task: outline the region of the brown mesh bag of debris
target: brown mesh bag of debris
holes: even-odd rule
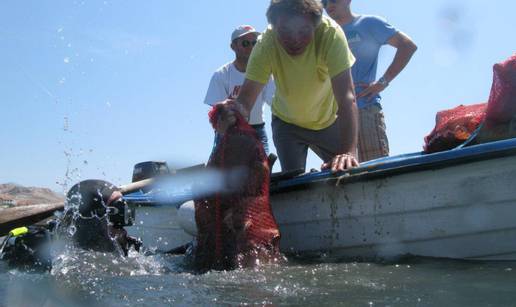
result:
[[[516,53],[512,57],[501,63],[495,64],[493,69],[494,73],[492,86],[486,113],[486,120],[477,137],[477,142],[482,143],[512,138],[516,137]]]
[[[486,113],[486,125],[488,126],[500,124],[505,124],[511,121],[516,113],[516,54],[505,61],[494,65],[493,70],[494,73],[492,86]]]
[[[195,201],[195,216],[198,232],[194,261],[196,268],[200,270],[223,270],[253,266],[261,262],[269,262],[277,258],[279,254],[279,230],[271,209],[269,198],[270,171],[268,161],[261,143],[258,139],[254,130],[238,113],[236,125],[228,129],[215,149],[207,166],[227,174],[240,174],[225,181],[227,188],[225,192],[219,192],[215,196]],[[211,110],[209,115],[211,124],[216,127],[221,106],[217,105]]]
[[[436,116],[436,125],[432,132],[427,136],[425,138],[424,152],[430,153],[448,150],[457,147],[467,140],[471,135],[480,125],[484,120],[485,116],[486,104],[482,103],[483,104],[467,105],[468,106],[461,105],[455,108],[438,112]]]

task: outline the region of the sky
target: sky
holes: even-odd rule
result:
[[[219,67],[232,60],[234,55],[229,47],[231,31],[240,24],[251,24],[261,31],[267,27],[265,13],[269,0],[129,1],[74,1],[2,0],[0,7],[0,183],[11,182],[27,186],[47,187],[64,194],[75,182],[87,179],[104,179],[117,184],[130,183],[134,163],[150,160],[165,160],[172,169],[206,162],[212,148],[213,134],[207,118],[208,108],[203,102],[211,75]],[[472,104],[487,101],[492,80],[492,66],[516,52],[515,19],[516,2],[509,0],[484,1],[476,0],[443,0],[421,1],[397,0],[352,1],[353,11],[359,14],[381,15],[397,28],[410,36],[419,48],[410,64],[390,85],[383,94],[383,105],[392,155],[421,151],[425,136],[433,129],[436,112],[463,104]],[[379,76],[384,73],[396,50],[385,46],[380,53]],[[319,168],[322,161],[310,153],[306,168]],[[270,110],[266,110],[265,115],[271,146]]]

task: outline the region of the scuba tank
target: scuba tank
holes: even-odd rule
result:
[[[50,250],[51,234],[48,226],[30,226],[17,228],[10,231],[0,247],[0,260],[6,261],[9,266],[29,270],[35,270],[50,271],[52,263],[50,255]]]

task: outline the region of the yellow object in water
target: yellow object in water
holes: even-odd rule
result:
[[[21,227],[14,229],[10,231],[9,235],[15,237],[22,235],[23,235],[29,232],[29,229],[26,227]]]

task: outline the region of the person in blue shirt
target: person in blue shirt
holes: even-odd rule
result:
[[[406,66],[417,49],[416,45],[407,35],[393,27],[382,18],[377,16],[356,14],[351,11],[351,0],[323,0],[323,5],[328,13],[344,30],[350,47],[356,61],[352,68],[352,76],[357,97],[357,103],[359,110],[359,118],[358,157],[360,162],[367,161],[389,155],[389,146],[386,131],[384,117],[380,103],[381,99],[380,93],[386,89],[390,83]],[[392,62],[381,78],[377,78],[377,69],[379,50],[384,45],[390,45],[397,49]]]

